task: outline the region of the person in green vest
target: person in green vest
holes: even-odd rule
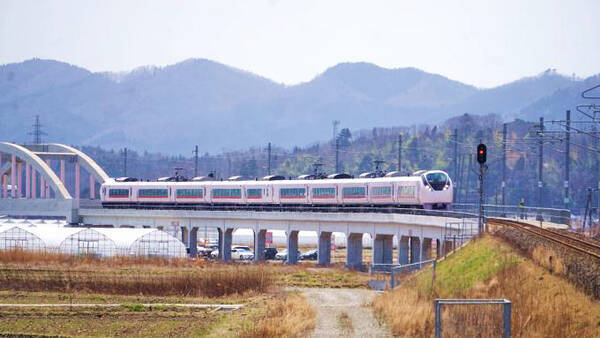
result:
[[[524,206],[525,200],[526,199],[522,198],[519,203],[518,205],[519,209],[519,214],[521,219],[524,219],[525,217],[525,213],[524,211],[525,205]]]

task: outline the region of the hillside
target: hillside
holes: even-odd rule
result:
[[[367,63],[342,63],[328,69],[309,82],[287,87],[254,74],[205,59],[190,59],[167,67],[142,67],[126,73],[95,73],[61,62],[50,60],[33,59],[24,62],[0,66],[0,131],[4,139],[19,142],[29,141],[28,133],[35,116],[39,114],[47,132],[49,140],[70,144],[97,145],[109,148],[131,147],[135,149],[167,152],[187,155],[196,143],[202,151],[216,152],[225,149],[238,149],[250,146],[262,146],[270,141],[286,148],[326,139],[331,135],[331,120],[340,119],[344,127],[355,129],[397,125],[436,124],[450,117],[466,113],[474,114],[493,113],[506,117],[537,119],[539,112],[550,115],[576,103],[581,88],[599,79],[576,80],[548,71],[495,88],[481,89],[413,68],[386,69]]]

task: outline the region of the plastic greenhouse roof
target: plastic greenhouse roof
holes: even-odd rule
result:
[[[125,248],[129,249],[133,244],[137,240],[142,237],[150,233],[161,230],[153,228],[89,228],[95,230],[104,235],[114,242],[117,248]],[[176,241],[178,239],[172,238]]]
[[[59,247],[62,242],[67,238],[72,235],[82,231],[86,230],[86,228],[71,228],[67,227],[47,226],[25,226],[21,225],[19,227],[33,234],[41,239],[45,244],[47,248]]]

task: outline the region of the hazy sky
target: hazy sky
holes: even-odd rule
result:
[[[368,61],[384,67],[415,67],[482,87],[490,87],[553,68],[564,74],[576,74],[583,77],[600,73],[600,1],[549,0],[489,1],[296,1],[149,1],[48,1],[0,0],[0,63],[18,62],[35,57],[56,59],[84,67],[93,71],[122,71],[145,65],[169,65],[192,57],[210,59],[260,74],[276,81],[291,84],[309,80],[329,67],[343,61]]]

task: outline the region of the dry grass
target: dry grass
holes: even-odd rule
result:
[[[377,314],[385,319],[394,334],[400,336],[432,336],[434,327],[433,298],[508,298],[513,304],[512,311],[512,331],[514,336],[533,337],[593,337],[600,336],[600,304],[593,301],[562,278],[551,274],[545,269],[512,253],[506,253],[512,249],[500,240],[487,237],[472,244],[439,264],[435,287],[431,289],[430,270],[405,281],[403,286],[374,300],[374,308]],[[501,332],[501,307],[466,307],[456,306],[443,311],[444,336],[498,336]],[[470,266],[472,270],[484,272],[477,278],[457,274],[465,266]],[[554,260],[550,267],[555,270],[561,266]],[[537,253],[543,258],[548,254],[541,251]],[[487,268],[496,266],[500,268],[491,270]],[[450,283],[449,278],[455,278],[454,282]]]
[[[83,256],[71,256],[47,253],[35,253],[16,250],[4,252],[0,257],[0,290],[79,292],[128,295],[136,295],[214,297],[251,292],[265,293],[274,283],[274,276],[271,270],[261,265],[238,265],[197,263],[197,261],[177,259],[122,257],[103,259]]]
[[[341,329],[346,336],[348,336],[354,333],[354,328],[352,322],[352,321],[347,312],[343,311],[338,315],[338,324]]]
[[[0,264],[8,265],[11,264],[22,264],[46,266],[50,265],[75,266],[89,266],[113,268],[118,267],[124,267],[128,268],[139,267],[195,267],[204,265],[204,260],[193,260],[182,258],[170,258],[139,256],[121,256],[102,258],[91,255],[71,255],[47,252],[41,252],[27,251],[18,248],[10,250],[3,250],[0,256]]]
[[[315,327],[316,321],[316,311],[311,307],[303,296],[296,292],[287,294],[280,294],[275,299],[268,300],[265,307],[266,311],[257,316],[257,318],[250,318],[243,324],[245,324],[240,334],[241,337],[255,338],[264,337],[302,337],[307,335]]]

